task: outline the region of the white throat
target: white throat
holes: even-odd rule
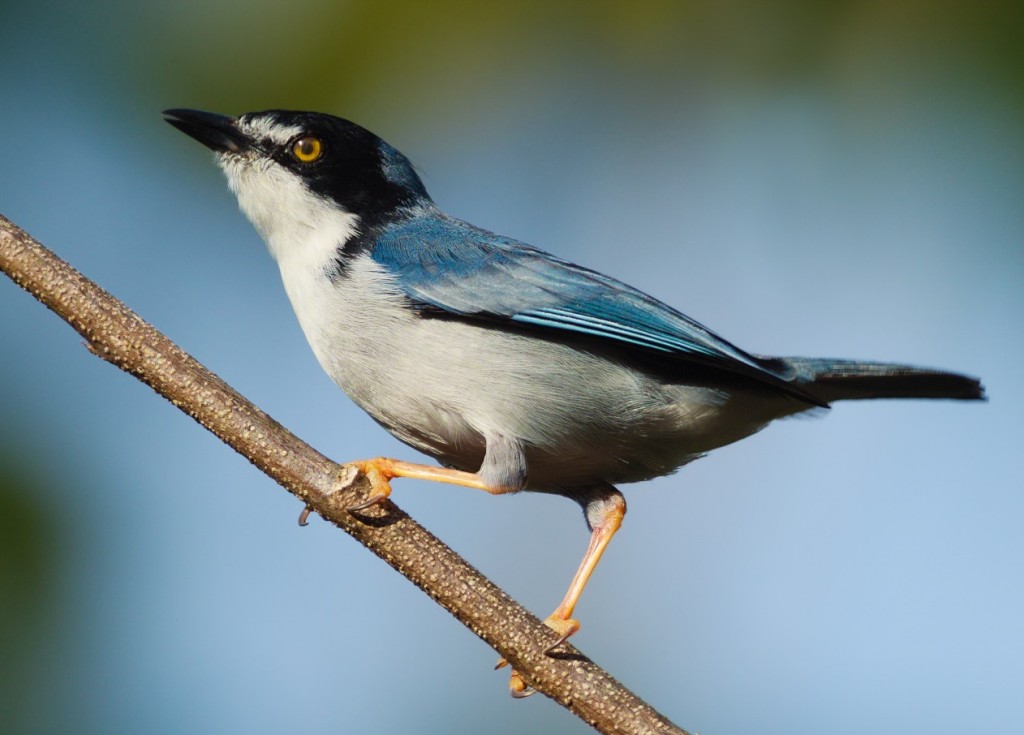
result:
[[[263,157],[227,154],[218,156],[217,161],[227,175],[229,186],[236,195],[241,209],[263,238],[279,266],[284,287],[302,328],[322,365],[331,373],[329,344],[335,339],[329,327],[337,321],[337,297],[345,291],[332,283],[330,276],[337,260],[339,248],[358,234],[359,217],[312,192],[298,176],[275,162]]]
[[[338,249],[358,233],[359,217],[312,192],[297,175],[268,158],[223,153],[217,157],[217,162],[226,174],[230,189],[235,193],[241,209],[267,244],[271,254],[279,264],[287,284],[289,274],[305,272],[320,275],[334,262]]]

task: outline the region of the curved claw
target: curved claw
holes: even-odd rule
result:
[[[545,625],[559,634],[559,638],[552,644],[544,649],[543,654],[549,655],[581,628],[578,620],[558,616],[554,614],[544,621]],[[512,669],[509,684],[509,693],[514,698],[521,699],[534,695],[537,690],[526,682],[518,671]],[[500,658],[494,667],[495,671],[508,666],[509,662],[504,658]]]
[[[509,687],[510,696],[514,698],[521,699],[531,696],[538,691],[534,688],[527,684],[523,678],[517,672],[513,671],[510,678]]]
[[[298,524],[300,527],[304,527],[308,525],[308,519],[313,509],[306,505],[300,514],[298,521]]]
[[[550,655],[557,648],[565,642],[580,629],[580,625],[579,621],[571,618],[565,619],[566,618],[549,617],[543,622],[550,628],[559,634],[559,638],[552,644],[544,649],[544,655]]]
[[[362,511],[367,509],[384,501],[389,497],[389,493],[374,492],[364,501],[360,503],[352,505],[346,507],[346,511],[352,513]]]
[[[369,480],[371,487],[371,491],[367,499],[362,502],[347,507],[346,510],[351,513],[365,510],[386,500],[391,495],[390,478],[396,475],[389,467],[389,460],[379,458],[374,460],[359,461],[351,463],[359,472]]]

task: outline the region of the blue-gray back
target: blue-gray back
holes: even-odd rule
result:
[[[790,382],[793,376],[784,363],[760,359],[736,347],[693,320],[652,297],[617,280],[559,258],[527,244],[492,233],[446,215],[429,204],[412,211],[408,217],[382,228],[372,244],[372,258],[390,271],[414,306],[469,319],[506,319],[519,324],[595,337],[648,354],[652,351],[751,377],[814,403],[821,403]]]

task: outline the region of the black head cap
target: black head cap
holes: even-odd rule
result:
[[[374,134],[353,122],[324,113],[275,110],[247,113],[235,118],[199,111],[175,109],[163,113],[169,123],[218,152],[227,155],[267,156],[302,178],[311,191],[358,215],[365,224],[371,226],[399,208],[412,206],[430,200],[423,183],[406,157]],[[305,139],[316,140],[316,156],[304,161],[297,153],[296,145]]]

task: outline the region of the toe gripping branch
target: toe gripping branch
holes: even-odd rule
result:
[[[603,486],[580,498],[588,523],[592,531],[590,543],[563,599],[553,613],[544,620],[545,624],[559,635],[558,639],[544,650],[545,654],[550,655],[580,629],[580,622],[572,617],[575,607],[609,542],[619,529],[626,511],[625,500],[618,490],[610,486]],[[536,693],[517,670],[513,670],[510,677],[509,688],[511,696],[519,699]],[[495,669],[508,665],[506,659],[500,659]]]
[[[601,484],[570,494],[581,503],[592,534],[588,547],[563,599],[554,612],[543,622],[558,634],[558,638],[543,651],[549,655],[580,629],[580,622],[572,617],[575,607],[609,542],[619,529],[626,511],[625,501],[621,493],[611,485]],[[483,490],[495,495],[507,492],[508,488],[496,488],[485,483],[479,474],[379,457],[349,463],[369,480],[372,489],[366,499],[347,508],[348,512],[359,512],[386,500],[391,494],[390,480],[399,477],[440,482]],[[511,696],[519,698],[529,696],[535,691],[516,670],[512,670],[509,686]],[[304,525],[309,513],[308,507],[300,517],[300,525]],[[501,668],[509,664],[502,658],[494,668]]]

